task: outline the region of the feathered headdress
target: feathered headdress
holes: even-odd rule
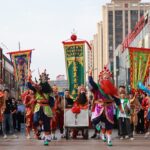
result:
[[[50,81],[49,74],[46,73],[46,68],[43,73],[40,74],[39,72],[39,78],[40,76],[39,80],[42,81],[43,79],[48,82],[49,79]]]
[[[100,78],[102,78],[104,74],[108,74],[109,77],[112,77],[112,74],[106,66],[105,66],[103,70],[100,72],[99,77]]]

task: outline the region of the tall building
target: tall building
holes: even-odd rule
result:
[[[114,51],[117,47],[134,28],[136,24],[147,10],[150,9],[150,3],[141,3],[141,0],[111,0],[111,3],[107,3],[106,5],[102,7],[102,21],[98,26],[97,39],[95,40],[95,35],[94,37],[94,41],[93,46],[95,51],[97,51],[98,56],[93,59],[98,59],[93,62],[98,62],[97,67],[99,73],[99,69],[101,70],[102,68],[110,62],[113,70],[113,66],[112,64]],[[95,44],[96,40],[98,43]]]
[[[93,71],[93,77],[96,82],[98,80],[97,76],[98,72],[98,35],[96,34],[95,33],[94,38],[92,42],[92,46],[93,58],[93,69],[92,67]]]
[[[146,49],[150,49],[150,13],[150,9],[140,20],[137,24],[134,29],[122,43],[122,44],[118,46],[116,50],[114,52],[114,79],[116,86],[124,85],[129,88],[131,83],[130,72],[131,74],[130,67],[130,58],[129,51],[128,47],[133,47]],[[145,84],[150,85],[150,71],[148,75],[147,73],[147,77],[148,77],[145,83]],[[143,64],[142,63],[144,69],[144,62]],[[141,74],[143,75],[142,72],[141,70]],[[136,66],[135,69],[137,69]]]
[[[92,55],[87,57],[91,59],[88,59],[88,62],[92,62],[91,68],[93,69],[93,76],[95,81],[99,80],[98,79],[98,73],[102,70],[103,62],[103,58],[101,57],[102,58],[98,57],[103,55],[102,47],[103,43],[103,37],[102,39],[103,33],[103,25],[102,27],[103,23],[102,22],[98,22],[100,23],[97,23],[97,34],[95,34],[93,39],[90,43],[91,47],[92,48],[91,53],[90,53],[87,55]]]
[[[112,61],[113,57],[113,52],[117,47],[118,45],[122,43],[122,42],[128,34],[129,33],[133,30],[136,24],[147,10],[150,9],[150,3],[141,3],[140,4],[141,0],[112,0],[110,4],[106,4],[103,8],[103,51],[104,64],[108,63],[108,61]]]

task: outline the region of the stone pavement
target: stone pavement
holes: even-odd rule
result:
[[[117,133],[118,132],[114,131],[113,136],[113,146],[111,147],[106,146],[106,143],[104,143],[99,139],[94,139],[84,140],[80,139],[76,140],[72,140],[60,139],[58,135],[58,141],[54,141],[50,142],[49,146],[43,146],[43,141],[33,139],[27,140],[24,135],[23,133],[17,135],[20,137],[17,139],[13,139],[12,135],[7,138],[9,139],[3,139],[3,137],[0,137],[0,150],[38,150],[42,149],[47,150],[87,150],[129,150],[150,150],[150,136],[148,139],[144,139],[144,135],[137,135],[135,136],[135,140],[132,141],[128,139],[129,140],[121,140],[117,137]],[[90,136],[93,132],[94,131],[90,131]]]

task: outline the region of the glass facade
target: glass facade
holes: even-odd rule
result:
[[[123,23],[122,19],[123,21],[122,11],[115,11],[115,40],[116,38],[115,43],[115,48],[117,48],[117,47],[121,42],[122,44],[123,36]]]
[[[10,81],[10,75],[9,71],[8,71],[5,69],[4,68],[5,72],[5,76],[4,81],[7,86],[10,87],[10,83],[11,79]]]
[[[128,34],[128,11],[125,11],[125,36],[129,35]]]
[[[135,26],[138,21],[138,10],[131,10],[131,30],[133,30]]]
[[[140,10],[140,16],[141,18],[144,14],[144,10]]]
[[[109,60],[112,60],[113,62],[113,51],[109,51]]]
[[[108,36],[109,40],[108,38],[109,44],[109,51],[112,51],[113,49],[113,13],[114,12],[110,11],[108,13],[108,23],[109,21],[108,26],[109,38]]]

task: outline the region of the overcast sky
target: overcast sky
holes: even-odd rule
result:
[[[82,39],[91,40],[93,36],[96,32],[96,25],[101,19],[101,7],[106,3],[111,2],[111,0],[0,0],[0,42],[8,47],[3,47],[5,55],[9,51],[18,50],[18,42],[20,41],[22,50],[35,48],[32,55],[32,60],[31,69],[35,70],[33,76],[37,76],[38,68],[42,71],[45,67],[50,75],[51,80],[55,79],[57,75],[62,74],[66,74],[65,66],[64,53],[62,42],[64,40],[68,40],[74,28],[76,30],[78,37]],[[150,0],[144,0],[141,2],[147,2]]]

